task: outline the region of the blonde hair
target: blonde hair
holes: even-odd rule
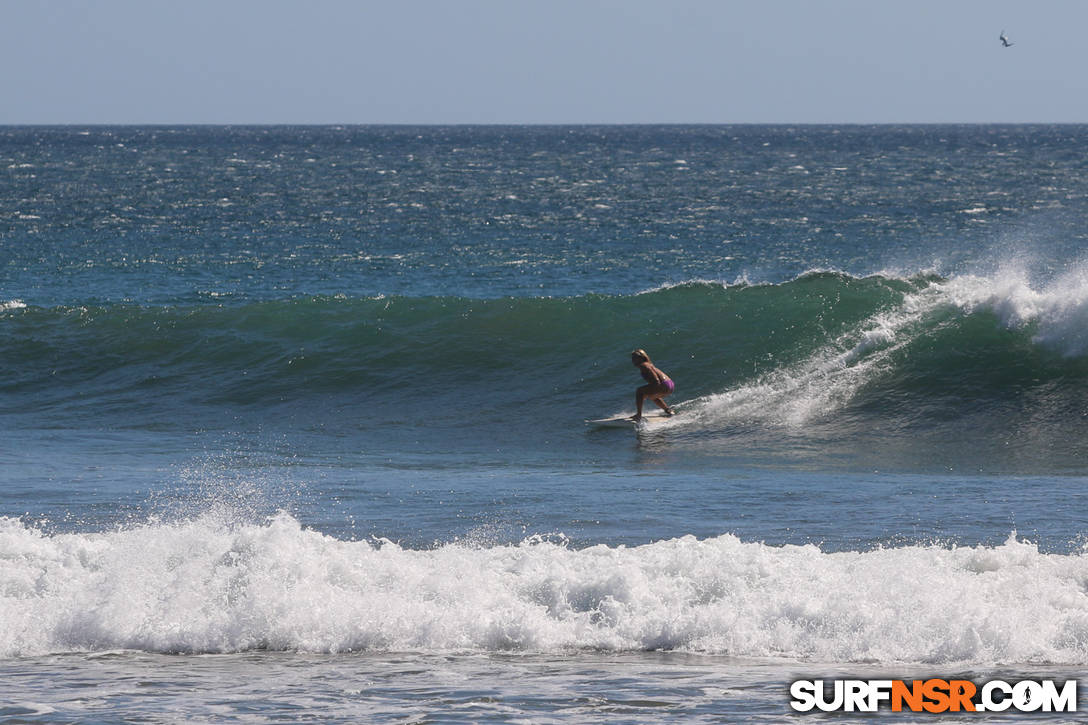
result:
[[[644,362],[650,362],[650,358],[648,354],[642,349],[636,349],[631,352],[632,357],[640,357]]]

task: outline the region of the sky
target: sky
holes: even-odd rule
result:
[[[541,124],[578,123],[1088,123],[1088,2],[1073,0],[414,0],[0,0],[0,124]],[[997,38],[1003,29],[1015,45],[1004,49]]]

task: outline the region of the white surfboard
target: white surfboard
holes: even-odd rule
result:
[[[660,423],[671,418],[662,412],[644,413],[641,422],[632,421],[630,414],[614,416],[609,418],[586,420],[588,425],[605,428],[636,428],[640,425],[649,426]]]

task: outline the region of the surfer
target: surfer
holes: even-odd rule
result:
[[[636,414],[631,418],[639,422],[642,418],[642,412],[644,400],[649,398],[661,408],[668,417],[674,415],[674,411],[664,402],[663,398],[673,392],[675,388],[674,383],[666,374],[654,365],[645,351],[640,348],[631,353],[631,358],[634,365],[639,368],[640,374],[648,383],[636,389]]]
[[[1004,30],[1000,33],[999,39],[1004,47],[1010,47],[1015,44],[1008,40]]]

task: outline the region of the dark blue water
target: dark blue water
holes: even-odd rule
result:
[[[641,127],[70,127],[0,128],[0,427],[0,657],[21,703],[4,714],[36,722],[121,717],[186,706],[191,717],[394,719],[440,712],[464,721],[551,717],[569,721],[778,720],[788,709],[784,682],[813,673],[1057,673],[1084,665],[1085,486],[1088,450],[1088,269],[1083,254],[1088,207],[1087,126],[1045,126]],[[638,432],[587,427],[584,420],[634,410],[631,348],[645,348],[676,382],[676,419]],[[231,694],[196,702],[181,694],[207,678],[231,681]],[[166,666],[162,681],[144,686],[138,672]],[[90,681],[90,698],[65,692]]]

